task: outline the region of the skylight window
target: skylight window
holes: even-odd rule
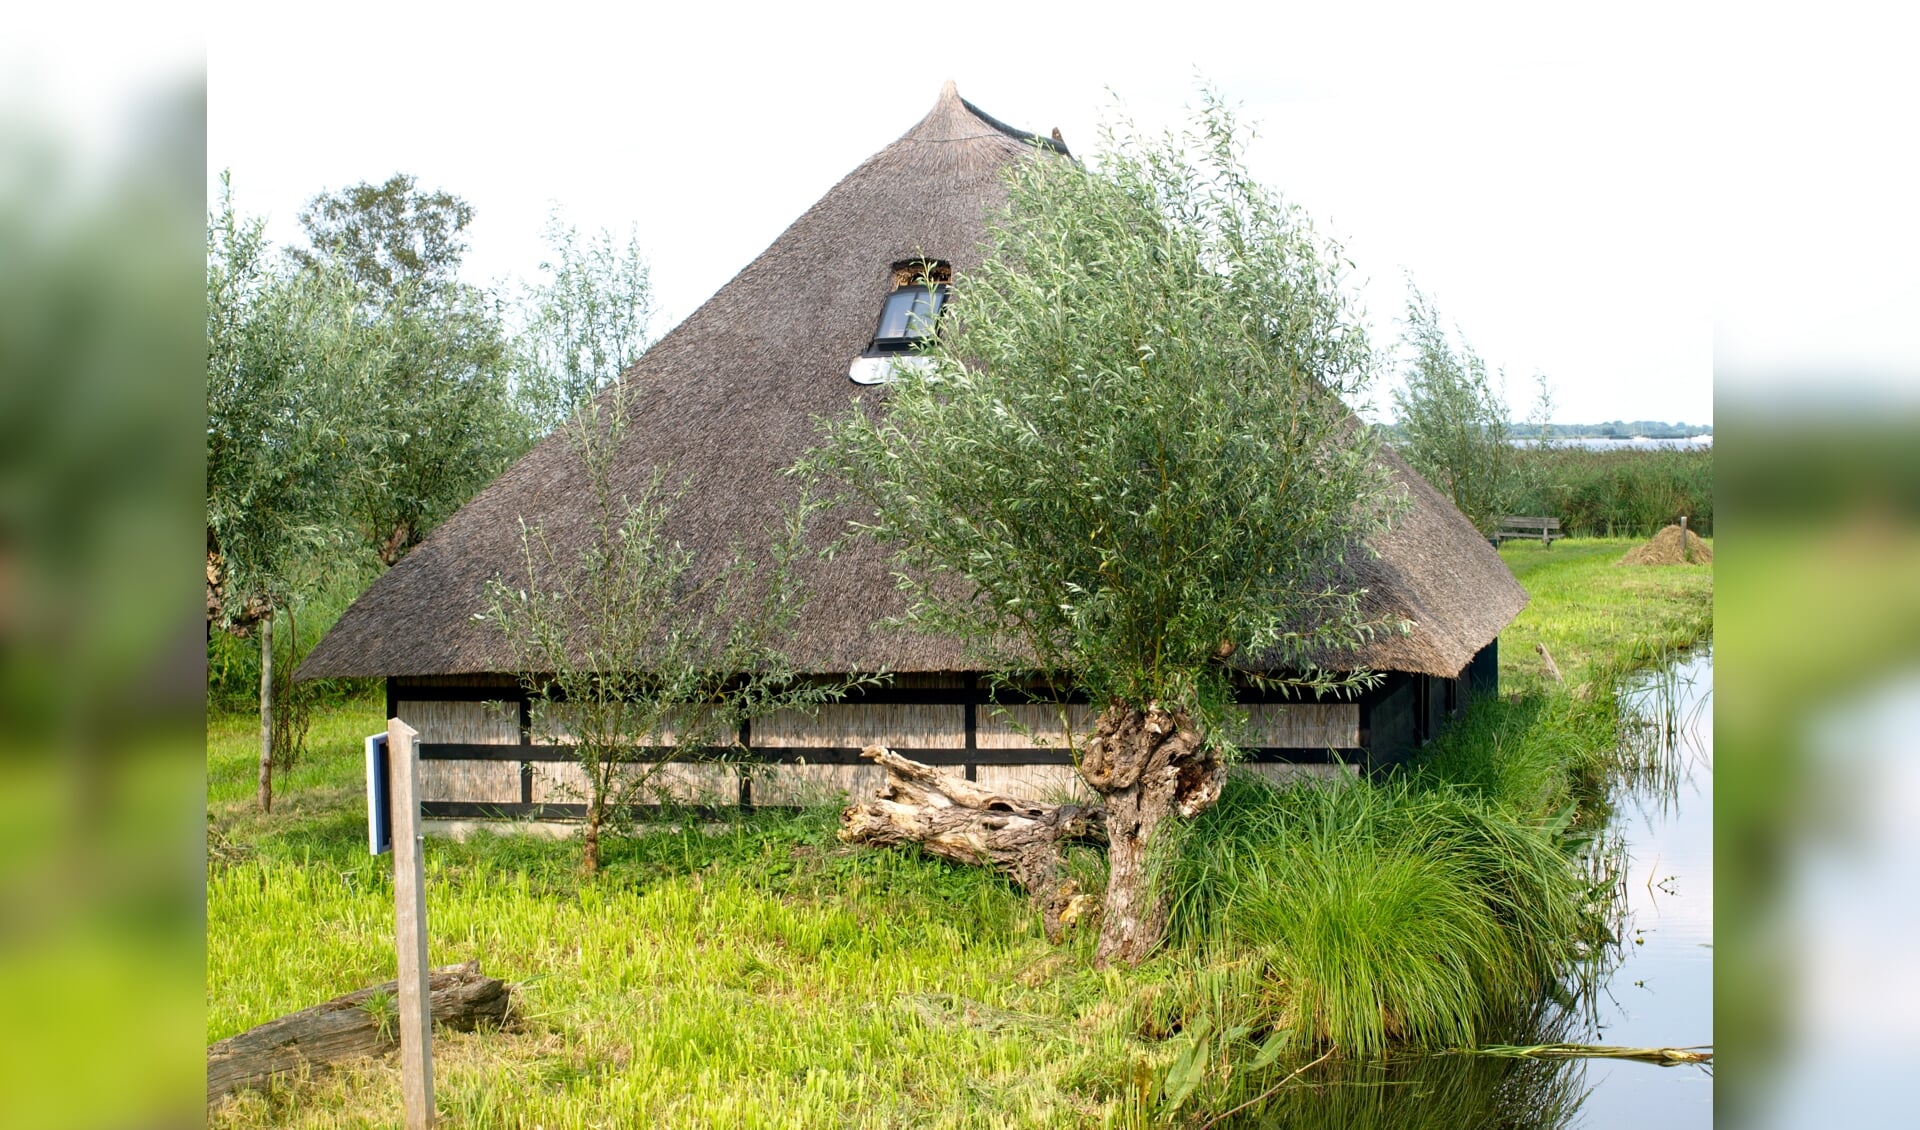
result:
[[[914,260],[893,264],[894,290],[884,297],[877,327],[865,350],[854,361],[849,372],[850,379],[859,384],[882,384],[892,379],[899,366],[924,366],[931,362],[914,354],[915,345],[934,335],[941,311],[947,299],[951,268],[945,263],[932,260]]]
[[[912,348],[918,341],[931,335],[947,293],[947,288],[941,285],[923,286],[898,288],[886,298],[869,353],[903,352]]]

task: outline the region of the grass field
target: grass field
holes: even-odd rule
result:
[[[1518,695],[1439,746],[1421,778],[1325,801],[1366,813],[1365,842],[1331,834],[1309,798],[1279,795],[1304,846],[1297,867],[1358,893],[1307,914],[1253,882],[1202,881],[1176,946],[1134,971],[1093,971],[1088,935],[1049,947],[1027,903],[994,876],[910,854],[840,847],[832,810],[759,816],[718,827],[674,829],[613,841],[598,878],[579,877],[576,845],[509,836],[427,844],[432,963],[469,960],[517,985],[519,1020],[509,1030],[436,1039],[436,1094],[447,1126],[1127,1126],[1172,1124],[1255,1093],[1337,1030],[1392,1038],[1410,1018],[1368,1027],[1369,1005],[1343,1004],[1342,962],[1310,940],[1342,929],[1340,915],[1391,890],[1408,935],[1486,941],[1461,977],[1488,977],[1538,956],[1544,935],[1513,936],[1512,895],[1491,874],[1502,851],[1535,859],[1553,831],[1539,816],[1579,776],[1553,766],[1611,736],[1594,683],[1711,631],[1711,571],[1705,567],[1615,568],[1629,541],[1570,541],[1502,550],[1534,601],[1502,640],[1502,688]],[[365,856],[360,738],[385,724],[378,702],[363,700],[317,713],[308,760],[279,786],[272,816],[252,810],[256,719],[214,716],[208,720],[207,1040],[394,975],[390,861]],[[386,1126],[400,1109],[395,1064],[369,1061],[231,1101],[212,1118],[215,1126]],[[1430,978],[1407,989],[1451,1008],[1429,1028],[1470,1031],[1474,1001]],[[1445,826],[1483,836],[1481,863],[1436,847],[1431,828]],[[1532,644],[1545,641],[1569,681],[1565,691],[1546,688]],[[1459,898],[1433,910],[1422,893],[1437,873],[1459,886]],[[1299,1023],[1304,1000],[1330,1002],[1333,1024]],[[1245,856],[1283,858],[1271,841],[1246,841]],[[1569,928],[1544,894],[1542,931]],[[1273,1040],[1287,1052],[1256,1068],[1249,1061]]]
[[[1536,542],[1516,541],[1502,546],[1500,553],[1531,598],[1528,606],[1500,637],[1501,687],[1507,693],[1538,689],[1545,680],[1544,666],[1533,648],[1545,643],[1570,687],[1576,687],[1623,668],[1640,665],[1712,634],[1713,571],[1710,566],[1621,566],[1616,563],[1637,541],[1626,539],[1565,539],[1545,548]]]

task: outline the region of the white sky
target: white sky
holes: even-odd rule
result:
[[[1721,363],[1753,369],[1825,361],[1840,347],[1854,370],[1920,369],[1909,317],[1915,285],[1876,254],[1835,263],[1849,282],[1887,280],[1892,297],[1863,309],[1829,296],[1824,312],[1844,325],[1870,321],[1874,332],[1820,336],[1819,247],[1792,240],[1806,284],[1787,294],[1765,284],[1781,271],[1780,163],[1766,169],[1771,194],[1728,193],[1721,169],[1760,162],[1777,120],[1755,120],[1718,61],[1731,50],[1739,78],[1790,104],[1793,90],[1774,87],[1769,51],[1789,65],[1807,54],[1805,28],[1747,29],[1664,2],[1578,10],[1533,3],[1438,13],[1432,5],[1210,4],[1130,9],[1128,4],[719,4],[677,11],[562,3],[507,8],[351,0],[314,8],[214,2],[209,18],[209,174],[231,167],[241,209],[268,215],[278,241],[297,237],[296,210],[314,192],[406,171],[475,205],[468,276],[481,283],[534,272],[550,202],[583,228],[638,229],[669,327],[745,265],[842,176],[918,121],[950,76],[969,100],[1008,123],[1043,133],[1057,125],[1077,152],[1091,151],[1110,87],[1142,125],[1179,123],[1203,73],[1260,128],[1253,167],[1347,245],[1362,296],[1382,337],[1395,334],[1407,271],[1493,366],[1504,369],[1515,416],[1528,412],[1536,371],[1552,378],[1562,422],[1644,418],[1711,422],[1716,309],[1721,310]],[[1820,61],[1828,77],[1852,82],[1858,54],[1894,64],[1895,41],[1858,26],[1860,45]],[[1850,240],[1871,236],[1876,220],[1798,210],[1788,223]],[[1858,137],[1827,133],[1818,119],[1801,123],[1829,160]],[[1874,188],[1870,203],[1911,198],[1911,182]],[[1881,133],[1882,165],[1904,158],[1896,147]]]

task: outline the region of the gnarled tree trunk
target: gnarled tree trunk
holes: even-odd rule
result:
[[[597,796],[588,802],[583,837],[582,871],[589,876],[597,874],[599,863],[599,849],[605,810],[604,806]]]
[[[1191,818],[1218,800],[1226,767],[1209,750],[1185,711],[1169,711],[1154,702],[1142,710],[1115,702],[1104,711],[1079,768],[1087,784],[1103,798],[1108,838],[1109,874],[1095,963],[1139,963],[1159,944],[1166,926],[1167,902],[1164,892],[1155,889],[1151,872],[1157,830],[1170,813]]]
[[[877,746],[869,746],[861,752],[887,770],[887,782],[875,799],[853,802],[842,814],[839,837],[843,842],[895,846],[913,843],[935,855],[957,862],[993,866],[1032,894],[1040,908],[1048,939],[1056,943],[1090,902],[1074,881],[1058,875],[1063,841],[1098,836],[1100,811],[1080,805],[1047,805],[995,793],[963,777],[916,762]]]

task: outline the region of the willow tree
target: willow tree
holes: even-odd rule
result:
[[[235,210],[229,180],[223,173],[219,212],[209,216],[207,232],[206,625],[243,636],[257,629],[260,645],[261,750],[257,795],[262,811],[271,811],[273,770],[290,768],[304,728],[290,675],[299,658],[297,634],[289,632],[287,663],[275,677],[273,628],[277,614],[284,613],[291,629],[292,612],[311,576],[340,566],[344,534],[337,506],[358,454],[371,442],[356,404],[360,390],[375,387],[385,364],[385,343],[361,331],[356,320],[360,291],[336,272],[287,270],[271,253],[261,219],[245,219]]]
[[[1493,535],[1515,491],[1518,470],[1504,400],[1485,363],[1461,335],[1448,333],[1432,300],[1411,285],[1402,345],[1407,357],[1400,386],[1391,393],[1398,424],[1405,438],[1400,448],[1410,464],[1451,500],[1482,534]]]
[[[582,776],[576,790],[584,806],[582,869],[590,875],[599,870],[603,832],[649,798],[673,801],[672,765],[725,759],[735,752],[741,724],[778,711],[816,712],[819,706],[879,677],[859,674],[833,680],[805,679],[781,649],[807,599],[795,569],[816,504],[805,498],[785,513],[786,529],[769,531],[765,560],[756,560],[737,547],[724,561],[702,561],[669,532],[672,506],[681,489],[658,467],[630,483],[620,473],[622,441],[632,423],[628,388],[616,382],[559,427],[588,492],[587,523],[572,531],[522,523],[521,588],[497,575],[488,585],[488,611],[477,617],[501,630],[531,701],[532,727],[571,747]]]
[[[1365,682],[1367,673],[1339,660],[1387,625],[1370,622],[1347,565],[1389,521],[1397,494],[1369,436],[1342,403],[1367,383],[1372,359],[1361,322],[1339,283],[1340,250],[1317,236],[1303,215],[1250,177],[1231,113],[1211,96],[1187,133],[1148,139],[1125,127],[1104,133],[1106,155],[1088,167],[1039,152],[1009,172],[1009,206],[991,221],[983,265],[954,280],[954,316],[923,349],[931,364],[902,367],[884,402],[830,424],[802,470],[839,481],[862,513],[855,530],[896,548],[913,626],[967,640],[1003,675],[1044,680],[1101,706],[1094,736],[1078,751],[1078,772],[1104,802],[1110,866],[1097,959],[1136,963],[1159,943],[1167,911],[1154,876],[1163,827],[1213,804],[1233,750],[1226,740],[1239,682],[1288,679],[1324,692]]]

